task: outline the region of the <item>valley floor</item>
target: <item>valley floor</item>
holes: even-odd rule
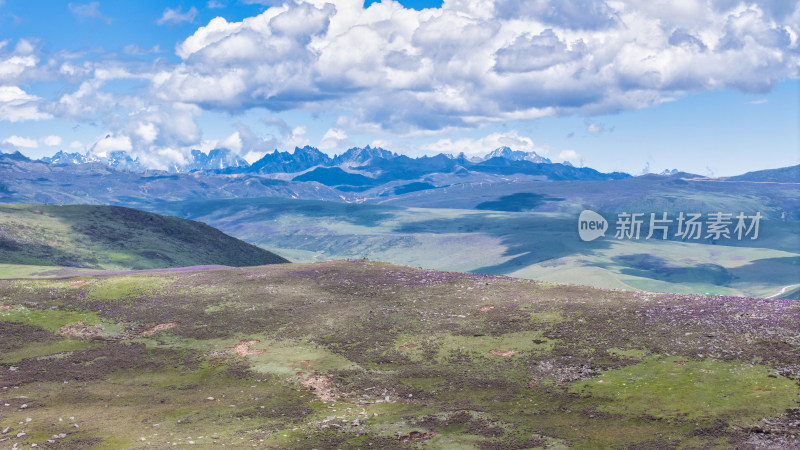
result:
[[[165,203],[151,208],[156,212],[204,222],[230,235],[274,252],[295,262],[308,262],[350,258],[360,258],[438,270],[469,272],[636,291],[710,294],[755,297],[772,296],[788,285],[795,284],[800,276],[800,228],[797,221],[764,221],[758,240],[693,240],[615,239],[613,228],[605,237],[592,242],[580,241],[577,231],[577,218],[581,208],[563,212],[520,212],[433,208],[414,208],[273,198],[251,198]],[[713,206],[723,208],[758,209],[756,201],[740,204]],[[787,290],[780,297],[797,298],[798,292]],[[645,212],[654,206],[634,206]]]

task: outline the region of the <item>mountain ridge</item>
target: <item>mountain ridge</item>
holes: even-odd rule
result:
[[[503,146],[489,152],[485,155],[467,158],[463,152],[456,156],[442,153],[430,156],[426,155],[414,158],[398,154],[382,148],[368,145],[364,147],[352,147],[340,154],[330,156],[317,148],[307,145],[302,147],[296,147],[292,152],[275,150],[266,154],[251,164],[229,149],[222,148],[212,149],[208,153],[195,149],[191,150],[189,160],[182,163],[173,163],[165,169],[169,172],[188,172],[203,171],[228,174],[243,173],[255,173],[266,174],[303,172],[318,166],[327,167],[339,167],[346,170],[362,168],[376,162],[380,165],[386,165],[378,161],[393,161],[398,159],[407,166],[413,161],[424,164],[432,161],[440,167],[444,159],[457,162],[463,166],[483,163],[496,157],[515,162],[529,162],[539,164],[560,164],[571,166],[567,163],[554,163],[549,159],[532,152],[513,150],[509,147]],[[138,157],[134,158],[126,151],[115,151],[102,154],[82,154],[77,152],[69,153],[61,150],[52,156],[39,158],[39,161],[49,164],[71,164],[75,165],[97,162],[119,169],[137,171],[154,170],[144,166]]]

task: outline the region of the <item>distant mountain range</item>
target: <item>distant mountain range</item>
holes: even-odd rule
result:
[[[553,162],[533,152],[524,152],[502,147],[480,158],[467,158],[463,153],[456,156],[442,154],[413,158],[376,147],[355,147],[332,157],[313,147],[307,146],[288,152],[275,151],[250,164],[229,150],[218,149],[205,153],[194,149],[189,160],[165,170],[146,169],[126,152],[112,152],[100,156],[61,152],[40,160],[32,160],[19,153],[0,153],[0,201],[24,203],[97,203],[145,206],[153,202],[204,199],[275,197],[346,202],[388,202],[419,197],[425,191],[426,198],[457,189],[471,202],[487,193],[496,187],[504,192],[530,188],[530,183],[551,182],[613,181],[631,178],[627,173],[603,173],[591,168]],[[798,166],[721,179],[717,181],[774,181],[797,182]],[[671,170],[662,174],[650,174],[639,177],[680,181],[704,177]]]
[[[553,162],[533,152],[514,151],[507,147],[498,148],[483,158],[468,159],[463,153],[455,157],[443,154],[413,158],[376,147],[352,148],[342,154],[331,157],[313,147],[295,148],[294,153],[278,152],[269,153],[249,166],[229,167],[221,171],[228,174],[243,173],[270,175],[275,174],[295,174],[293,181],[314,181],[327,186],[335,186],[347,191],[357,191],[400,180],[414,180],[432,174],[449,174],[457,177],[480,173],[498,175],[528,175],[548,180],[599,180],[628,178],[628,174],[617,172],[605,174],[590,168],[578,168]]]
[[[414,166],[414,172],[429,172],[424,168],[429,165],[433,169],[443,169],[452,168],[459,164],[478,164],[496,158],[517,162],[528,162],[536,164],[552,164],[551,160],[543,157],[534,152],[515,151],[508,147],[501,147],[492,151],[485,156],[468,158],[462,153],[456,156],[442,154],[431,157],[409,158],[381,148],[367,146],[363,148],[354,147],[339,155],[332,157],[313,147],[307,146],[295,149],[293,153],[276,151],[267,154],[251,165],[241,157],[228,149],[214,149],[207,153],[197,150],[192,150],[188,162],[171,164],[166,171],[176,172],[258,173],[262,174],[293,173],[303,172],[316,167],[338,167],[344,170],[368,170],[371,163],[384,167],[389,160],[407,168]],[[117,151],[101,154],[66,153],[62,150],[49,157],[43,157],[39,161],[57,165],[98,163],[121,170],[143,171],[147,169],[138,158],[134,159],[126,151]]]
[[[68,153],[62,150],[50,157],[44,157],[39,160],[49,164],[63,165],[70,164],[75,165],[93,163],[98,163],[121,170],[143,171],[147,168],[140,162],[138,158],[134,159],[126,151],[115,151],[99,155],[92,154]],[[185,172],[221,170],[249,166],[246,160],[227,149],[214,149],[207,153],[197,150],[191,150],[191,160],[184,164],[173,163],[166,171],[172,172]]]
[[[507,147],[501,147],[482,157],[467,158],[463,153],[456,156],[442,154],[413,158],[376,147],[351,148],[341,154],[332,157],[311,146],[295,148],[294,153],[275,151],[250,164],[236,154],[227,149],[215,149],[207,153],[193,149],[187,162],[172,164],[165,172],[184,173],[200,172],[212,175],[256,174],[284,180],[303,182],[313,181],[348,192],[361,191],[391,182],[414,180],[432,174],[446,174],[458,177],[483,174],[508,176],[515,175],[531,176],[543,180],[604,180],[628,178],[628,174],[619,172],[603,173],[587,167],[577,168],[569,164],[554,163],[534,152],[515,151]],[[41,158],[39,162],[55,166],[97,164],[124,171],[139,172],[147,171],[143,164],[125,151],[117,151],[101,154],[83,154],[60,151],[53,156]],[[17,152],[17,158],[26,158]]]
[[[630,178],[626,173],[602,173],[590,168],[578,168],[558,163],[538,162],[539,155],[500,148],[491,159],[468,160],[463,154],[454,157],[442,154],[412,158],[375,147],[352,148],[341,154],[332,157],[315,148],[306,146],[291,153],[275,151],[250,164],[228,150],[220,149],[205,153],[193,150],[190,160],[166,170],[143,169],[139,161],[124,152],[113,152],[102,155],[86,155],[62,152],[40,160],[32,160],[19,153],[0,153],[0,201],[23,203],[46,203],[117,204],[144,207],[154,202],[206,199],[272,197],[348,202],[383,201],[397,196],[412,195],[419,191],[443,190],[455,186],[488,186],[498,183],[594,180],[600,181]]]

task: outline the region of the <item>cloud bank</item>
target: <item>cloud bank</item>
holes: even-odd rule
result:
[[[643,108],[694,93],[726,89],[763,94],[783,79],[800,77],[800,3],[777,0],[576,0],[568,2],[499,0],[446,0],[441,8],[417,11],[388,0],[364,8],[361,0],[287,2],[271,6],[258,15],[234,23],[218,17],[201,26],[175,46],[178,63],[157,59],[148,63],[107,58],[90,61],[66,54],[44,55],[32,43],[22,40],[11,50],[9,41],[0,41],[0,121],[18,122],[56,117],[100,119],[117,138],[95,143],[95,149],[130,148],[135,152],[168,155],[205,141],[195,119],[205,111],[239,114],[255,107],[278,113],[291,110],[335,112],[340,118],[322,140],[330,149],[362,130],[401,136],[474,128],[488,123],[576,114],[588,116]],[[467,142],[441,140],[431,145],[438,149],[473,150],[476,144],[508,142],[533,149],[527,137],[493,135]],[[56,81],[74,86],[47,100],[21,88],[32,81]],[[165,9],[159,23],[182,23],[194,21],[198,10]],[[98,2],[69,5],[73,13],[82,18],[112,21],[100,13]],[[140,80],[145,86],[134,93],[121,94],[103,88],[111,80]],[[247,142],[275,142],[247,139],[242,129],[226,143],[247,153]],[[283,135],[283,143],[306,144],[305,129],[297,128]],[[593,135],[603,130],[591,125],[587,131]]]
[[[364,10],[360,1],[325,2],[312,0],[269,8],[261,15],[233,23],[217,17],[176,47],[182,63],[153,77],[161,100],[193,103],[205,108],[235,112],[258,106],[276,110],[336,107],[353,115],[355,121],[402,133],[420,129],[474,126],[485,122],[579,113],[590,115],[646,107],[674,97],[710,90],[733,89],[749,93],[765,92],[782,79],[799,76],[800,3],[771,1],[741,2],[718,0],[686,0],[679,2],[643,0],[515,1],[445,1],[442,9],[410,10],[393,1],[376,3]]]

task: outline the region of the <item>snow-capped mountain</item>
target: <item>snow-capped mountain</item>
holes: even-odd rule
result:
[[[342,154],[334,157],[332,162],[334,166],[345,165],[361,165],[366,164],[375,159],[380,159],[391,160],[399,155],[379,147],[371,147],[369,145],[363,148],[356,147],[349,149]]]
[[[325,166],[330,164],[332,160],[328,155],[313,147],[307,146],[302,148],[296,147],[293,153],[275,151],[268,153],[248,167],[239,169],[227,170],[229,172],[266,173],[294,173],[303,171],[319,165]]]
[[[74,153],[67,153],[60,149],[57,153],[50,157],[44,157],[40,160],[49,164],[81,164],[87,162],[84,155],[76,152]]]
[[[86,154],[76,153],[67,153],[62,150],[50,157],[44,157],[39,160],[49,164],[63,165],[66,164],[77,164],[98,163],[119,169],[135,171],[141,171],[145,169],[138,159],[133,159],[126,151],[115,151],[99,155],[90,153]]]
[[[492,151],[480,160],[483,161],[498,157],[514,161],[527,161],[535,163],[541,163],[550,164],[552,163],[550,159],[543,157],[532,151],[528,152],[513,150],[505,145],[504,147],[500,147]]]
[[[189,163],[179,167],[180,171],[204,171],[223,170],[229,168],[249,167],[249,164],[243,158],[227,149],[213,149],[206,154],[199,150],[192,150]]]
[[[455,157],[442,154],[414,158],[371,146],[351,148],[341,154],[332,157],[314,147],[306,146],[290,152],[272,151],[252,164],[248,164],[241,156],[227,149],[215,149],[207,153],[193,149],[185,162],[173,163],[165,169],[169,172],[206,172],[210,174],[241,174],[260,175],[283,180],[310,181],[328,185],[374,186],[406,180],[413,180],[435,174],[459,178],[472,174],[478,176],[536,176],[551,180],[619,179],[630,175],[619,173],[603,174],[589,168],[575,168],[568,164],[556,164],[534,152],[515,151],[507,147],[501,147],[489,153],[485,157],[469,159],[462,153]],[[101,155],[93,154],[67,153],[62,151],[40,161],[51,164],[72,165],[95,162],[119,169],[141,171],[145,169],[138,159],[133,159],[127,152],[117,151]]]

